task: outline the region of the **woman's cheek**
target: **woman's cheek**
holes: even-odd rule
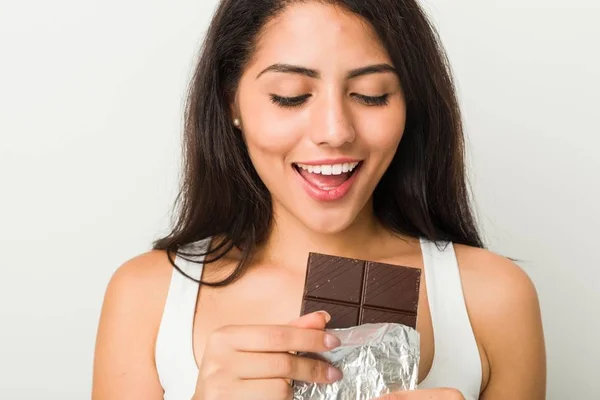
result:
[[[291,129],[285,126],[281,123],[275,123],[271,124],[259,124],[249,127],[245,134],[250,153],[254,152],[261,155],[268,156],[278,157],[283,160],[294,148],[298,140],[298,135]]]
[[[249,104],[244,117],[244,133],[249,147],[251,146],[260,154],[278,156],[283,159],[290,153],[301,140],[302,136],[303,119],[301,113],[285,110],[279,110],[276,105],[270,104],[264,105],[253,105]]]

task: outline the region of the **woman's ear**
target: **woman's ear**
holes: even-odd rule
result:
[[[239,129],[241,128],[241,119],[238,102],[237,99],[237,91],[230,96],[229,106],[230,104],[230,113],[231,121],[234,126]]]

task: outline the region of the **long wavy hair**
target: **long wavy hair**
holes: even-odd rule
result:
[[[254,169],[241,133],[233,126],[230,105],[245,66],[252,56],[260,30],[268,21],[277,16],[291,3],[315,0],[221,0],[206,35],[190,86],[185,113],[183,171],[180,190],[175,203],[173,227],[169,234],[154,242],[153,249],[166,250],[172,265],[180,271],[170,254],[178,251],[182,257],[206,256],[204,262],[215,262],[235,247],[242,252],[241,261],[227,278],[218,282],[201,282],[211,286],[223,286],[231,283],[243,275],[256,248],[267,239],[273,220],[271,195]],[[373,200],[374,213],[384,226],[397,233],[428,239],[435,242],[451,242],[484,248],[475,220],[467,184],[462,120],[450,67],[437,32],[416,0],[317,0],[341,7],[364,18],[372,25],[390,56],[402,84],[406,100],[407,118],[404,134],[393,160],[374,191]],[[184,250],[185,246],[212,237],[222,238],[203,255]]]

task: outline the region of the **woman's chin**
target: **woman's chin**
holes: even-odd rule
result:
[[[323,235],[329,235],[338,234],[348,229],[348,228],[354,221],[356,217],[355,215],[344,214],[332,215],[318,215],[318,212],[311,215],[304,216],[303,223],[308,229],[316,234]]]

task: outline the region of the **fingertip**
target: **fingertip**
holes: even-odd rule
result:
[[[330,314],[325,311],[317,311],[312,313],[306,314],[291,322],[290,321],[290,325],[299,327],[308,328],[321,329],[325,328],[326,324],[331,320]]]
[[[321,315],[325,318],[325,322],[327,323],[331,321],[331,316],[327,311],[321,310],[322,311],[317,311],[316,313]]]
[[[326,377],[328,381],[332,383],[340,380],[344,377],[342,371],[332,366],[329,366],[327,370]]]

